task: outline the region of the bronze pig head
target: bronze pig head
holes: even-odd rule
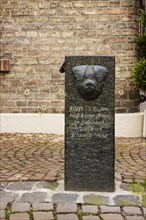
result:
[[[79,66],[76,66],[72,68],[72,71],[77,81],[77,88],[80,95],[84,98],[88,100],[91,100],[96,98],[100,96],[102,92],[104,87],[104,83],[103,82],[105,78],[106,78],[108,74],[108,70],[105,67],[97,65],[83,65]]]

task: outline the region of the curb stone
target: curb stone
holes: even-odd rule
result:
[[[3,189],[4,190],[0,192],[0,201],[3,203],[11,202],[32,203],[42,203],[46,202],[59,203],[83,203],[91,205],[103,205],[108,206],[106,205],[123,206],[138,206],[142,204],[142,197],[139,195],[134,194],[131,192],[125,191],[119,187],[118,182],[116,191],[112,193],[108,193],[92,192],[80,192],[64,191],[64,186],[62,181],[58,181],[58,187],[54,190],[48,189],[47,186],[48,184],[43,181],[43,183],[39,182],[32,182],[30,183],[28,189],[30,190],[23,190],[27,188],[23,185],[25,185],[28,183],[26,182],[21,185],[17,183],[14,183],[7,187]],[[20,186],[24,186],[22,190],[20,190]],[[42,187],[41,188],[37,188],[38,185]]]

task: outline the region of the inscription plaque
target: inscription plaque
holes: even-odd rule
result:
[[[115,58],[112,56],[65,56],[65,95],[66,93],[65,102],[65,190],[82,191],[106,191],[110,192],[114,191],[114,114],[115,116],[114,105],[115,100],[114,96],[115,84]]]

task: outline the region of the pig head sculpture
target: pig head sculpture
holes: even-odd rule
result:
[[[97,65],[83,65],[79,66],[76,66],[72,68],[72,71],[76,79],[77,87],[79,93],[84,99],[91,100],[99,97],[103,91],[104,85],[103,81],[104,81],[108,74],[108,70],[105,67]]]

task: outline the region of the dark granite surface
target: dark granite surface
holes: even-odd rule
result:
[[[114,191],[114,109],[115,97],[114,99],[115,91],[115,59],[111,56],[66,56],[65,61],[65,90],[66,95],[65,102],[65,190],[84,191]],[[78,83],[84,83],[86,77],[92,86],[92,80],[95,88],[96,86],[96,91],[101,88],[100,83],[102,84],[102,91],[98,95],[92,99],[86,99],[86,96],[82,96],[78,89]],[[97,80],[100,79],[92,76],[92,70],[96,69],[97,65],[101,67],[105,67],[109,72],[103,80]],[[74,74],[72,68],[77,66],[87,66],[86,70],[90,70],[90,74],[87,73],[85,77],[77,78]],[[93,88],[86,88],[89,92]],[[100,77],[100,71],[96,74]]]

